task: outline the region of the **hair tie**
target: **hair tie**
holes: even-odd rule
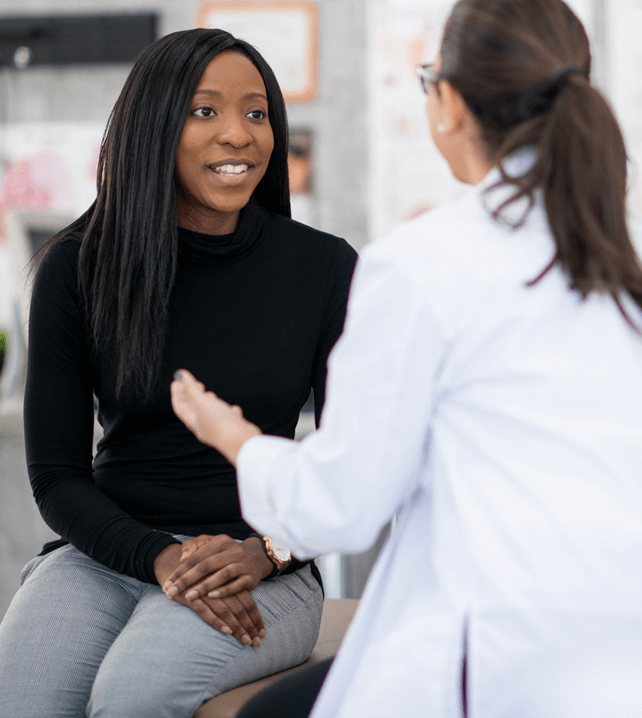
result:
[[[557,74],[556,76],[550,84],[548,90],[554,97],[561,88],[568,76],[572,74],[579,74],[587,78],[583,70],[576,66],[569,66]]]
[[[508,92],[490,96],[484,95],[465,99],[467,104],[475,115],[498,131],[503,131],[508,128],[551,110],[557,95],[567,77],[572,74],[579,74],[588,80],[587,74],[577,66],[569,66],[558,73],[552,81],[546,86],[527,89],[519,92]]]

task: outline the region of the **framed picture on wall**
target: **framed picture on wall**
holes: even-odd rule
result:
[[[289,139],[288,162],[290,195],[292,214],[292,218],[307,225],[314,226],[318,225],[317,208],[314,192],[314,160],[312,134],[309,129],[290,129]]]
[[[197,26],[223,29],[255,46],[273,69],[287,102],[303,102],[313,100],[317,94],[317,75],[318,53],[317,31],[318,12],[316,3],[311,1],[267,2],[236,1],[232,1],[200,2],[197,12]]]

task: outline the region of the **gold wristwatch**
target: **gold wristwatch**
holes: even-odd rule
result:
[[[277,544],[270,538],[266,536],[262,537],[265,552],[275,566],[275,571],[269,576],[272,577],[278,575],[291,563],[292,559],[291,553],[288,549]]]

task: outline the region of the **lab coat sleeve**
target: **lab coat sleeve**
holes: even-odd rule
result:
[[[238,459],[239,491],[244,518],[253,526],[291,549],[295,556],[305,558],[332,551],[359,552],[370,546],[401,504],[411,496],[423,480],[430,435],[430,419],[436,397],[439,371],[447,346],[446,336],[428,304],[424,277],[413,269],[413,262],[397,249],[393,240],[368,248],[357,266],[348,307],[345,331],[330,356],[326,404],[319,429],[300,443],[272,436],[255,437],[244,444]]]

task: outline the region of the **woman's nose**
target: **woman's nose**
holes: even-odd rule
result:
[[[228,144],[237,147],[244,147],[248,145],[252,142],[252,136],[246,127],[242,117],[231,116],[224,117],[218,133],[217,139],[220,144]]]

